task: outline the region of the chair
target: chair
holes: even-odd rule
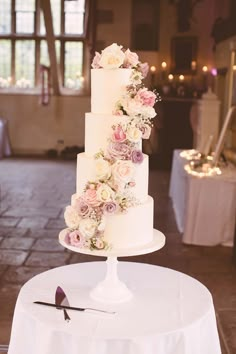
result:
[[[8,345],[1,345],[0,343],[0,354],[3,353],[7,353],[8,351]]]

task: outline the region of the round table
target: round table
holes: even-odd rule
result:
[[[198,354],[221,353],[212,298],[206,287],[196,280],[182,273],[165,268],[146,264],[127,262],[118,262],[118,272],[120,277],[132,291],[134,296],[131,301],[120,304],[102,304],[91,299],[88,295],[93,287],[104,278],[106,270],[105,262],[92,262],[65,266],[53,269],[35,276],[23,286],[18,297],[14,315],[10,344],[8,354]],[[80,312],[68,310],[71,320],[68,324],[64,319],[63,312],[54,308],[33,304],[34,301],[42,301],[54,303],[56,286],[62,287],[66,294],[71,306],[84,307],[92,307],[116,312],[116,314],[110,314],[90,312]]]

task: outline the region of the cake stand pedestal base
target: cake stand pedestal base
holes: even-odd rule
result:
[[[131,300],[133,296],[131,291],[127,287],[118,277],[117,269],[119,261],[118,263],[117,257],[137,256],[138,255],[150,253],[158,250],[162,248],[165,244],[165,237],[160,231],[153,229],[153,238],[149,243],[126,249],[116,249],[116,248],[105,250],[107,249],[99,250],[91,250],[87,248],[79,248],[71,245],[66,242],[66,236],[68,232],[68,229],[65,229],[60,232],[59,237],[59,241],[62,246],[66,248],[75,252],[90,255],[106,257],[106,272],[105,279],[98,284],[90,293],[90,297],[94,300],[99,302],[108,303],[122,303]]]
[[[133,296],[131,292],[124,283],[119,280],[117,272],[118,261],[116,257],[108,257],[106,261],[107,269],[105,279],[96,286],[90,293],[90,297],[94,300],[99,302],[108,303],[120,303],[125,302],[130,300]]]

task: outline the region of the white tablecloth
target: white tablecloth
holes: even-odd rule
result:
[[[190,175],[184,170],[184,166],[188,161],[180,156],[181,150],[175,150],[174,152],[172,165],[169,194],[172,199],[177,224],[179,231],[183,233],[183,242],[188,244],[203,245],[208,245],[208,246],[220,244],[231,246],[233,245],[236,211],[236,168],[224,168],[221,176],[207,177],[200,178]]]
[[[216,324],[214,309],[211,294],[203,285],[194,279],[179,272],[164,268],[145,264],[126,262],[119,262],[118,269],[120,279],[126,283],[135,296],[131,301],[117,305],[104,305],[90,299],[88,295],[90,290],[105,277],[105,262],[92,262],[61,267],[43,273],[33,278],[23,286],[19,294],[15,310],[10,343],[9,354],[214,354],[221,353]],[[71,323],[64,322],[63,312],[54,308],[32,304],[36,300],[54,302],[55,290],[58,285],[62,287],[67,295],[71,306],[86,306],[117,311],[115,315],[85,313],[70,311]]]
[[[7,125],[7,120],[0,118],[0,159],[4,157],[5,156],[9,156],[11,155],[11,151],[8,134]]]

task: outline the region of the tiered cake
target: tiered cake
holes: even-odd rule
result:
[[[148,138],[151,130],[151,120],[156,114],[153,107],[158,97],[142,85],[142,80],[148,65],[140,63],[137,55],[128,50],[124,51],[121,46],[114,44],[105,49],[101,54],[97,53],[93,61],[91,73],[91,113],[86,113],[85,122],[85,152],[77,155],[77,168],[76,193],[72,197],[71,205],[66,208],[65,215],[65,220],[68,227],[65,237],[65,243],[75,247],[92,249],[127,249],[146,245],[153,241],[153,198],[148,195],[148,156],[142,153],[142,138]]]

